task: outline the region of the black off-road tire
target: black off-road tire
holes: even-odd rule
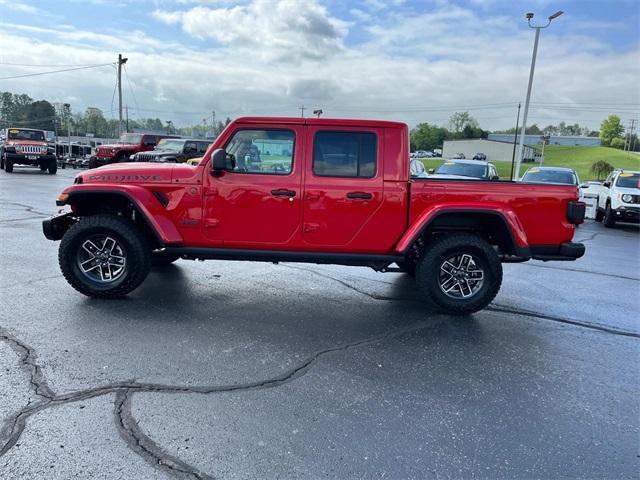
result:
[[[461,234],[449,234],[435,240],[427,247],[423,256],[418,263],[416,273],[416,281],[418,289],[426,301],[445,313],[453,315],[467,315],[481,310],[490,304],[497,294],[500,288],[503,274],[501,262],[494,248],[483,239],[477,235],[460,233]],[[454,299],[444,293],[440,286],[440,267],[450,256],[470,254],[479,268],[483,270],[484,280],[478,291],[466,299]]]
[[[8,173],[12,173],[13,171],[13,161],[9,159],[7,159],[6,158],[4,167],[6,172]]]
[[[596,206],[595,219],[596,222],[602,222],[604,217],[604,212]],[[598,202],[599,204],[599,201]]]
[[[56,174],[57,172],[58,164],[57,166],[57,162],[55,159],[49,161],[47,169],[49,174]]]
[[[169,265],[180,259],[179,255],[172,254],[156,253],[152,252],[151,257],[151,263],[152,267],[161,267]]]
[[[42,165],[42,163],[39,167],[41,172],[42,170],[43,172],[47,170],[48,166],[46,165]]]
[[[5,166],[4,153],[4,149],[0,148],[0,170],[4,170]]]
[[[604,220],[603,222],[605,227],[609,228],[613,228],[615,226],[616,220],[613,214],[610,203],[608,202],[606,206],[606,209],[604,215]]]
[[[81,293],[90,297],[107,299],[121,297],[132,291],[142,283],[148,274],[151,266],[151,252],[143,233],[129,220],[113,215],[105,215],[101,214],[83,218],[66,232],[59,247],[59,264],[64,277],[72,287]],[[124,273],[114,282],[106,284],[100,284],[89,279],[81,272],[77,259],[78,251],[82,246],[83,242],[95,235],[106,234],[118,241],[124,249],[126,264]]]

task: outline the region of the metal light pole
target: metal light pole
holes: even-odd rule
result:
[[[535,35],[533,52],[528,83],[527,91],[524,108],[522,129],[515,169],[515,179],[519,177],[520,166],[523,158],[526,127],[530,98],[538,48],[540,30],[548,27],[554,19],[563,14],[563,11],[559,11],[548,17],[548,21],[546,25],[538,26],[532,25],[533,13],[527,13],[526,16],[530,28],[535,29]]]

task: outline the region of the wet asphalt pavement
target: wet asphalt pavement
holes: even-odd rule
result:
[[[579,228],[576,238],[587,243],[587,255],[576,262],[506,264],[503,288],[490,308],[465,319],[428,312],[406,275],[335,266],[184,261],[152,272],[144,284],[122,301],[89,300],[67,285],[57,266],[57,245],[41,234],[41,220],[56,212],[55,197],[77,172],[65,169],[55,176],[17,167],[13,174],[0,173],[0,418],[0,478],[446,478],[637,478],[640,467],[640,236],[637,226],[611,230],[590,222]]]

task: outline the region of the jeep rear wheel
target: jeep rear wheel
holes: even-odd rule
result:
[[[147,276],[151,263],[149,247],[143,234],[133,223],[126,219],[111,215],[96,215],[83,218],[66,232],[61,242],[59,250],[59,264],[65,278],[71,286],[84,295],[97,298],[114,298],[121,297],[137,288]]]
[[[502,280],[502,266],[496,251],[483,239],[473,234],[450,234],[436,240],[428,246],[417,267],[416,278],[418,289],[426,299],[444,312],[455,315],[466,315],[483,309],[494,299],[500,288]]]

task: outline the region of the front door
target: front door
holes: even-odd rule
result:
[[[212,245],[224,245],[224,247],[258,249],[285,248],[300,227],[302,207],[302,167],[303,127],[295,125],[290,128],[277,129],[267,126],[255,126],[235,130],[224,148],[233,161],[234,167],[217,176],[206,173],[204,184],[205,205],[204,220],[205,237],[209,239]]]
[[[305,188],[303,214],[303,238],[306,243],[327,248],[344,246],[355,251],[359,242],[358,235],[380,207],[383,200],[382,144],[383,128],[353,128],[347,127],[333,128],[327,124],[322,126],[310,126],[308,131],[307,162],[305,173]]]

